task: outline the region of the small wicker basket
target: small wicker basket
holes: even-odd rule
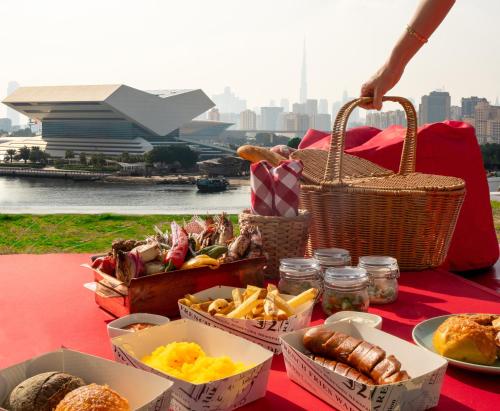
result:
[[[266,216],[262,216],[253,214],[248,210],[244,210],[239,216],[239,225],[242,227],[246,225],[251,225],[257,227],[261,233],[264,251],[268,254],[267,267],[264,272],[268,278],[274,279],[279,277],[279,269],[280,259],[290,257],[304,256],[309,233],[309,229],[311,217],[310,213],[305,210],[299,210],[299,215],[294,217]]]
[[[415,109],[409,101],[400,97],[384,97],[385,101],[399,102],[406,112],[408,123],[398,174],[371,177],[368,169],[364,176],[347,176],[344,169],[344,144],[347,121],[350,114],[360,103],[369,102],[371,98],[360,98],[348,103],[339,111],[332,133],[332,140],[324,170],[324,177],[321,184],[301,185],[301,207],[310,211],[312,215],[310,242],[310,249],[335,247],[350,250],[354,265],[361,255],[388,255],[396,258],[402,270],[419,270],[439,266],[445,259],[465,194],[465,182],[459,178],[425,174],[415,172],[417,123]]]

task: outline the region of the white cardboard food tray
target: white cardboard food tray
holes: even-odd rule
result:
[[[207,313],[191,309],[183,304],[179,303],[179,309],[181,317],[196,321],[214,327],[219,328],[230,333],[244,338],[262,346],[272,351],[276,354],[280,354],[282,350],[280,339],[280,335],[289,332],[303,328],[308,326],[310,322],[314,305],[314,301],[310,301],[298,307],[296,314],[283,321],[260,320],[232,319],[223,317],[213,316]],[[223,298],[232,299],[231,292],[235,287],[221,286],[216,286],[193,295],[203,301],[210,299]],[[280,295],[286,300],[293,298],[293,296],[282,294]],[[245,289],[240,289],[242,293]]]
[[[345,322],[334,324],[320,326],[345,333],[377,345],[386,351],[387,355],[393,354],[402,363],[402,369],[406,370],[412,378],[407,381],[387,385],[369,386],[353,381],[334,372],[316,363],[304,354],[306,350],[302,342],[303,335],[309,328],[286,334],[281,337],[286,368],[289,378],[339,410],[392,410],[411,411],[424,410],[436,406],[439,400],[440,392],[447,366],[447,361],[439,356],[401,339],[374,328],[361,324]]]
[[[131,409],[135,411],[168,411],[173,384],[169,381],[154,375],[122,365],[112,361],[66,349],[61,349],[38,356],[0,371],[0,410],[4,410],[2,406],[13,388],[26,379],[43,372],[56,371],[65,372],[80,377],[86,382],[107,385],[129,401]]]
[[[258,399],[265,395],[273,353],[257,345],[218,329],[186,319],[183,319],[111,339],[116,360],[125,364],[151,372],[169,379],[175,383],[172,394],[171,409],[175,411],[180,410],[232,410]],[[234,361],[240,361],[246,364],[255,364],[252,368],[242,373],[223,379],[203,384],[195,384],[181,380],[163,373],[148,366],[141,361],[143,357],[150,354],[158,347],[169,343],[182,341],[198,343],[208,356],[228,356]]]

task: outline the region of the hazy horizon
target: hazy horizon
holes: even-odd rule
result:
[[[252,108],[288,97],[291,103],[298,100],[303,38],[307,41],[308,98],[327,98],[330,103],[340,99],[344,89],[352,96],[358,95],[360,86],[384,61],[415,10],[418,0],[255,0],[251,3],[227,0],[142,1],[52,1],[5,0],[0,3],[0,12],[4,18],[3,65],[0,74],[0,99],[5,98],[8,81],[16,81],[22,85],[53,85],[123,83],[140,89],[201,88],[209,95],[221,93],[227,85]],[[408,67],[401,81],[390,94],[414,98],[417,104],[422,95],[441,88],[450,92],[453,104],[457,104],[462,96],[481,95],[493,102],[500,93],[500,27],[497,20],[500,13],[500,2],[492,0],[478,2],[459,0],[445,21]],[[6,110],[2,107],[0,118]]]

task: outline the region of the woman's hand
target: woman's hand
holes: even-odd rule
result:
[[[396,64],[386,63],[365,83],[362,85],[360,95],[362,97],[373,97],[373,102],[366,104],[362,104],[361,107],[368,109],[373,109],[380,110],[382,107],[382,97],[398,83],[404,71],[404,64]]]

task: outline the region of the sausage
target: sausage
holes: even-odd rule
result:
[[[401,363],[392,355],[386,357],[386,352],[378,346],[340,332],[335,332],[318,326],[307,331],[303,338],[304,345],[313,355],[313,360],[341,375],[366,384],[390,384],[406,380],[410,378],[407,372],[401,369]]]
[[[306,348],[312,353],[322,355],[323,353],[323,345],[335,332],[325,329],[317,328],[312,328],[306,332],[303,338],[303,343]]]

